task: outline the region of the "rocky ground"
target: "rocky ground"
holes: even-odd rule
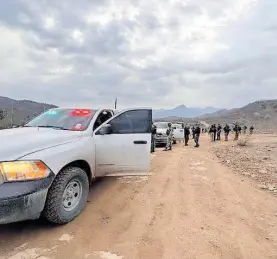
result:
[[[259,188],[268,190],[277,195],[277,135],[267,134],[258,134],[251,137],[242,135],[241,138],[242,139],[239,143],[235,142],[231,139],[231,141],[227,143],[220,145],[216,145],[212,148],[221,162],[234,170],[234,171],[254,180]],[[246,142],[245,146],[240,145],[241,142]],[[246,139],[246,141],[242,140]]]

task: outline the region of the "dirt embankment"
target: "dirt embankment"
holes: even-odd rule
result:
[[[251,137],[246,137],[242,135],[241,138],[243,139],[247,138],[245,146],[241,146],[236,142],[231,141],[231,142],[220,145],[214,146],[214,150],[221,163],[222,163],[233,169],[234,171],[239,173],[252,179],[257,183],[259,188],[266,189],[277,195],[277,135],[263,134],[258,134]]]

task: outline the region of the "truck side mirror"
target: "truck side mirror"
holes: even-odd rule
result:
[[[100,129],[99,131],[100,135],[106,135],[111,134],[111,125],[109,124],[105,124],[107,125],[103,125]]]

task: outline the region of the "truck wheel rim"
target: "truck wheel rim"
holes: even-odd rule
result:
[[[75,209],[78,205],[81,199],[82,195],[82,191],[83,191],[81,182],[79,180],[75,179],[68,183],[64,191],[63,196],[63,206],[66,211],[71,211]]]

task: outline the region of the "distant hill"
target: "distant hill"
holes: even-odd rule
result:
[[[229,109],[231,110],[210,107],[204,108],[189,108],[184,105],[180,105],[175,108],[167,110],[153,110],[153,119],[163,121],[184,121],[185,123],[192,124],[202,122],[210,124],[215,123],[219,123],[223,124],[226,123],[230,124],[238,122],[242,125],[247,125],[248,127],[253,124],[256,129],[261,129],[265,130],[269,129],[273,129],[277,130],[277,99],[275,100],[264,100],[251,103],[241,108]],[[10,98],[0,96],[0,110],[5,110],[7,114],[4,120],[0,120],[0,128],[5,128],[11,126],[11,117],[12,105],[14,109],[13,125],[17,126],[22,124],[46,110],[58,107],[50,104],[36,102],[28,100],[14,100]]]
[[[256,128],[263,129],[277,129],[277,100],[263,100],[261,101],[257,101],[249,104],[241,108],[239,108],[228,110],[219,111],[208,115],[201,116],[197,119],[206,121],[210,123],[218,123],[216,122],[225,123],[229,123],[229,124],[237,122],[243,125],[248,125],[253,124]]]
[[[49,104],[36,102],[28,100],[14,100],[10,98],[0,96],[0,110],[4,110],[7,113],[5,119],[1,120],[0,121],[0,128],[5,128],[10,126],[11,124],[11,120],[12,108],[13,106],[13,125],[21,125],[28,120],[36,116],[46,110],[57,107],[57,106]]]
[[[163,109],[157,110],[153,110],[153,118],[156,119],[161,119],[171,117],[190,118],[200,116],[206,114],[213,113],[218,111],[222,109],[220,109],[212,107],[200,108],[192,108],[186,107],[185,105],[181,105],[169,110]]]
[[[230,109],[230,110],[225,109],[219,110],[213,113],[195,117],[193,118],[188,118],[170,117],[166,117],[160,120],[165,121],[183,121],[188,124],[192,125],[196,123],[204,122],[210,125],[214,123],[219,123],[223,124],[227,123],[230,125],[237,122],[241,125],[245,125],[249,128],[252,124],[257,129],[265,131],[277,130],[277,100],[264,100],[251,103],[241,108]]]

